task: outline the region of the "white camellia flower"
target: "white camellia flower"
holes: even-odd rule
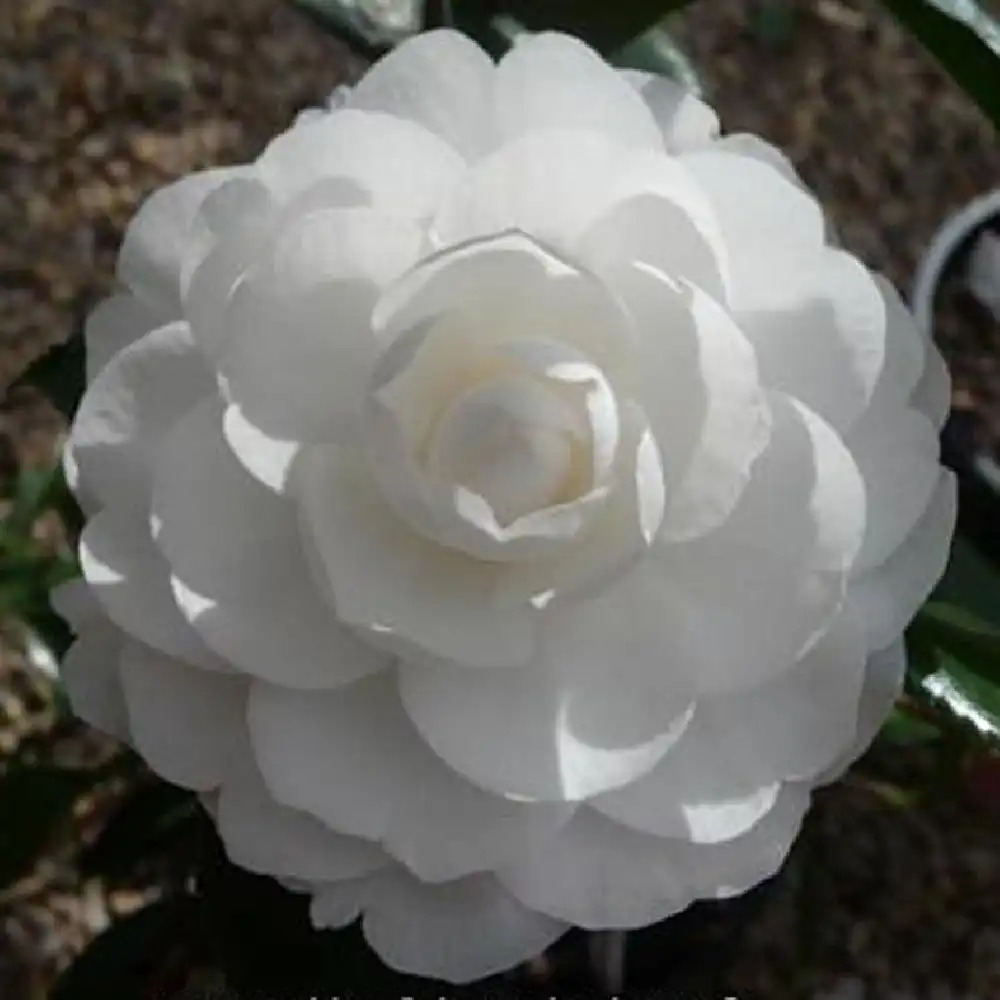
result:
[[[817,784],[834,778],[870,741],[901,683],[903,629],[944,569],[955,513],[954,479],[938,465],[938,432],[948,404],[947,372],[890,287],[829,241],[821,211],[782,154],[750,135],[720,136],[713,111],[665,79],[616,71],[574,38],[544,33],[519,42],[497,66],[465,36],[443,30],[411,39],[372,68],[335,111],[309,117],[273,141],[254,164],[192,175],[150,197],[127,232],[117,270],[122,291],[95,310],[87,328],[89,383],[66,448],[66,468],[88,518],[80,546],[85,580],[58,595],[79,636],[62,669],[81,716],[130,742],[163,777],[204,794],[232,860],[310,894],[315,925],[335,928],[361,917],[368,941],[391,967],[453,981],[474,980],[529,958],[570,928],[634,928],[671,916],[695,900],[741,893],[780,867]]]

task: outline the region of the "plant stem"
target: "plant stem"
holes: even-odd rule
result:
[[[626,932],[621,930],[591,932],[588,939],[588,944],[591,966],[597,979],[603,988],[613,995],[617,994],[623,989],[625,976]]]

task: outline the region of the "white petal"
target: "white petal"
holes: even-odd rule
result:
[[[672,862],[685,873],[688,886],[697,898],[728,898],[742,894],[776,873],[784,862],[797,834],[810,803],[810,790],[808,784],[790,783],[783,786],[773,806],[760,822],[741,837],[716,844],[700,844],[672,841],[669,849]]]
[[[180,420],[164,444],[157,466],[153,507],[160,526],[156,541],[171,565],[174,590],[183,612],[208,644],[237,667],[274,682],[308,688],[334,687],[383,668],[387,659],[363,643],[338,622],[336,614],[315,585],[301,547],[296,512],[290,500],[275,495],[249,476],[234,458],[222,436],[221,414],[215,401],[208,401]]]
[[[750,687],[787,669],[827,627],[842,602],[847,574],[862,540],[865,510],[863,486],[855,464],[836,434],[818,417],[800,405],[775,394],[770,397],[775,421],[771,443],[756,463],[750,483],[728,521],[714,533],[691,543],[656,546],[667,592],[664,627],[673,655],[690,663],[704,692]]]
[[[425,881],[437,882],[492,868],[551,835],[568,819],[572,809],[561,805],[510,802],[474,787],[446,766],[422,743],[400,706],[393,677],[377,677],[329,693],[311,694],[255,683],[250,699],[250,727],[256,755],[269,789],[278,801],[316,816],[336,831],[381,842],[387,851]]]
[[[117,353],[151,332],[169,323],[171,319],[170,311],[140,299],[133,294],[121,293],[110,297],[102,301],[87,318],[84,329],[86,349],[86,376],[88,385]]]
[[[226,666],[204,644],[178,609],[169,584],[169,568],[153,542],[148,524],[134,514],[105,509],[89,520],[81,535],[79,553],[82,569],[88,584],[107,615],[126,633],[167,654],[209,669],[225,670]]]
[[[867,511],[867,520],[864,540],[853,574],[859,575],[881,564],[898,548],[926,508],[937,485],[940,472],[938,434],[932,423],[922,414],[900,403],[867,414],[845,438],[864,480]]]
[[[373,65],[349,93],[346,106],[360,110],[383,112],[416,122],[442,138],[465,158],[474,159],[484,152],[496,139],[492,104],[495,67],[489,56],[473,41],[457,31],[437,30],[423,33],[405,41]]]
[[[400,343],[382,357],[380,369],[412,362],[418,346],[434,335],[454,339],[452,364],[436,374],[448,381],[480,359],[482,350],[515,340],[546,338],[575,347],[612,378],[621,370],[633,342],[628,318],[615,294],[593,276],[523,233],[507,231],[477,239],[427,257],[381,295],[372,323],[381,341],[396,341],[412,330],[407,344]],[[448,316],[448,329],[421,332],[421,326],[437,318]],[[431,385],[426,391],[434,398],[444,389]]]
[[[350,456],[331,448],[312,448],[303,453],[296,485],[302,508],[305,532],[317,549],[341,620],[370,632],[373,639],[396,650],[423,650],[468,666],[516,666],[529,662],[534,646],[534,625],[529,607],[501,606],[495,597],[496,572],[487,564],[424,539],[385,504],[367,470]]]
[[[457,315],[440,324],[421,325],[396,340],[376,367],[367,401],[364,424],[369,466],[385,497],[400,518],[422,536],[486,562],[506,564],[483,567],[486,574],[503,573],[511,561],[539,563],[542,556],[565,552],[582,542],[616,484],[612,469],[619,459],[621,477],[635,477],[635,456],[641,425],[627,445],[633,454],[619,455],[621,418],[614,392],[602,371],[569,345],[553,339],[503,341],[504,331],[496,331],[496,344],[481,329],[475,338]],[[558,311],[527,328],[546,334],[565,317]],[[523,433],[507,435],[505,429],[520,424]]]
[[[885,362],[873,395],[872,405],[876,406],[881,397],[905,400],[912,395],[922,377],[930,351],[927,340],[921,332],[915,318],[894,287],[883,275],[875,274],[874,279],[885,303],[886,324],[885,347]]]
[[[698,702],[694,719],[680,741],[650,773],[629,786],[594,799],[592,805],[616,820],[643,832],[701,843],[720,843],[741,836],[762,819],[775,804],[783,780],[813,777],[829,766],[854,739],[866,654],[863,637],[857,624],[842,614],[824,637],[793,667],[773,680],[746,691],[708,696]]]
[[[621,70],[620,75],[640,93],[660,128],[664,144],[668,152],[676,154],[686,150],[705,146],[718,136],[720,127],[718,117],[712,109],[678,82],[662,75],[632,70]]]
[[[647,266],[676,280],[683,279],[696,286],[721,303],[728,301],[729,264],[728,252],[714,208],[692,173],[677,159],[660,153],[632,156],[627,166],[619,172],[605,199],[607,207],[581,238],[579,250],[583,260],[601,275],[613,274],[624,266],[639,264]]]
[[[951,377],[946,364],[937,346],[929,340],[925,340],[926,355],[923,373],[911,396],[911,405],[928,417],[937,429],[943,427],[951,406]]]
[[[883,563],[853,581],[848,593],[848,598],[864,623],[870,649],[884,649],[896,640],[930,593],[946,568],[954,529],[957,503],[957,490],[955,476],[951,471],[942,469],[935,490],[925,511],[896,551]]]
[[[318,885],[306,884],[300,886],[300,891],[315,893],[310,904],[310,917],[313,927],[318,930],[339,929],[349,926],[361,915],[365,899],[370,889],[372,880],[368,877],[349,880],[341,880],[328,885]]]
[[[405,663],[400,680],[403,705],[425,739],[453,768],[488,790],[512,797],[574,802],[626,783],[649,770],[677,740],[691,715],[693,684],[681,665],[664,659],[661,596],[651,580],[637,568],[600,598],[570,605],[551,614],[537,661],[517,671],[471,671],[442,663]]]
[[[517,229],[560,250],[572,252],[580,235],[602,212],[615,179],[629,162],[629,150],[599,132],[561,130],[530,132],[510,142],[474,165],[449,191],[431,225],[430,236],[433,245],[443,248]]]
[[[385,114],[344,109],[292,128],[273,140],[256,163],[261,177],[278,197],[286,201],[320,181],[345,180],[366,196],[374,207],[411,219],[425,218],[435,210],[445,193],[451,189],[464,169],[463,159],[445,141],[418,124]]]
[[[660,451],[666,479],[666,510],[660,533],[670,541],[694,538],[718,526],[732,511],[749,480],[752,465],[767,444],[772,428],[766,397],[758,379],[753,350],[726,312],[703,292],[684,282],[676,282],[644,264],[617,270],[612,280],[637,324],[639,395]]]
[[[848,429],[868,407],[886,357],[887,305],[872,276],[857,259],[841,251],[832,249],[805,259],[777,285],[772,279],[769,289],[759,292],[754,309],[739,313],[739,322],[756,351],[763,380],[770,386],[799,398],[840,431]],[[766,244],[759,252],[767,254]]]
[[[336,881],[365,875],[389,863],[386,855],[372,842],[335,833],[314,817],[278,804],[270,795],[251,760],[238,776],[229,777],[223,785],[219,796],[217,826],[229,857],[236,864],[256,873],[315,881]]]
[[[550,602],[561,603],[595,596],[636,564],[656,536],[663,519],[665,506],[665,479],[659,450],[643,413],[634,404],[626,404],[621,411],[621,441],[608,495],[585,531],[563,548],[549,553],[544,559],[516,561],[505,565],[497,581],[497,595],[504,603],[529,601],[537,608],[549,607]]]
[[[750,690],[708,696],[699,702],[697,712],[744,759],[756,761],[761,774],[769,774],[785,780],[813,779],[854,742],[858,726],[859,699],[863,713],[862,685],[866,683],[867,651],[860,625],[850,613],[841,613],[827,632],[790,670]]]
[[[244,169],[236,167],[210,170],[189,175],[155,192],[144,202],[126,230],[118,262],[118,278],[141,298],[168,311],[174,318],[180,315],[184,278],[191,266],[205,251],[204,234],[195,224],[198,211],[206,197],[224,182],[240,175]]]
[[[129,740],[129,724],[118,667],[123,635],[115,626],[105,621],[92,624],[83,631],[64,656],[60,665],[60,675],[74,712],[87,723],[123,741]]]
[[[219,369],[227,380],[229,400],[238,406],[244,417],[272,438],[303,441],[326,441],[355,435],[363,390],[380,346],[371,332],[371,316],[380,288],[416,262],[422,237],[417,226],[369,209],[333,209],[312,213],[285,227],[274,245],[272,260],[257,267],[235,292],[225,320],[231,331],[225,338]]]
[[[86,625],[102,620],[104,616],[102,608],[85,579],[77,578],[54,587],[50,594],[50,602],[53,608],[70,626],[75,634],[80,634]]]
[[[503,890],[491,875],[472,876],[442,885],[428,886],[399,869],[375,875],[360,888],[348,887],[345,893],[338,885],[319,895],[313,905],[313,923],[326,923],[322,918],[332,914],[343,921],[360,894],[364,912],[363,930],[367,941],[387,966],[402,972],[457,983],[471,982],[508,969],[541,953],[569,928],[563,923],[527,909]]]
[[[693,719],[679,740],[651,771],[628,785],[593,799],[593,805],[608,816],[641,832],[699,843],[716,843],[737,837],[749,830],[774,805],[780,785],[776,774],[770,773],[757,759],[740,753],[738,734],[730,732],[728,720],[696,709]]]
[[[766,301],[776,283],[786,280],[787,274],[796,272],[823,247],[825,238],[822,212],[813,197],[769,166],[748,157],[711,149],[681,154],[680,158],[706,192],[715,208],[729,252],[732,304],[739,311],[752,309],[764,295]]]
[[[138,642],[127,641],[122,650],[120,665],[123,688],[134,746],[153,769],[170,782],[199,791],[208,791],[220,785],[235,762],[250,752],[246,730],[246,684],[237,678],[195,668],[165,656]]]
[[[865,668],[863,685],[860,696],[854,737],[847,749],[824,771],[819,780],[823,783],[835,781],[846,771],[848,767],[866,751],[878,733],[897,699],[902,692],[907,660],[904,640],[901,636],[887,648],[872,653],[868,658]]]
[[[249,190],[242,184],[235,199],[224,198],[219,214],[224,216],[226,224],[219,233],[213,233],[211,245],[192,271],[185,293],[184,312],[194,338],[209,359],[217,360],[231,331],[227,325],[227,311],[247,272],[259,257],[269,237],[273,235],[281,217],[277,204],[258,181]],[[335,206],[357,204],[363,200],[360,192],[352,186],[331,182],[321,188],[322,198],[317,197],[318,192],[310,192],[311,200]],[[219,190],[220,197],[225,195],[228,185]]]
[[[223,416],[223,433],[230,448],[245,470],[260,483],[278,494],[283,494],[286,490],[295,460],[303,447],[299,442],[270,435],[249,420],[238,405],[228,405]]]
[[[194,344],[187,324],[179,321],[153,331],[117,354],[91,383],[74,418],[68,445],[78,468],[79,490],[110,507],[142,510],[148,502],[150,465],[160,440],[177,418],[202,398],[215,392],[215,381]]]
[[[496,84],[496,109],[501,132],[508,141],[531,131],[558,129],[584,129],[607,134],[628,148],[662,149],[662,138],[652,115],[639,94],[592,50],[579,40],[563,34],[545,32],[520,38],[498,64]]]
[[[745,156],[768,165],[779,173],[787,180],[800,186],[804,186],[793,164],[785,154],[775,146],[752,133],[731,133],[716,139],[712,145],[713,150]]]
[[[506,889],[529,907],[581,927],[593,929],[645,927],[685,908],[693,899],[684,882],[685,871],[671,863],[667,841],[622,827],[591,809],[584,806],[558,836],[512,864],[500,869],[497,876]]]

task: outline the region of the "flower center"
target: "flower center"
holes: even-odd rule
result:
[[[485,499],[501,524],[507,525],[526,514],[573,498],[589,437],[586,418],[569,398],[531,377],[510,375],[475,385],[456,397],[438,423],[430,442],[425,469],[434,479],[463,487]]]

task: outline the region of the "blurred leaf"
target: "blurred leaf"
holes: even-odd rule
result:
[[[28,873],[50,846],[53,837],[61,825],[68,821],[77,799],[100,783],[107,775],[103,768],[88,770],[59,768],[49,764],[16,762],[0,778],[0,888],[6,888]]]
[[[157,981],[164,968],[170,966],[170,958],[193,936],[199,912],[198,902],[191,897],[177,895],[156,902],[130,916],[115,922],[86,949],[61,976],[51,993],[50,1000],[95,1000],[106,997],[115,1000],[143,1000],[168,995]]]
[[[754,7],[751,22],[754,33],[762,44],[774,48],[786,45],[791,41],[794,29],[795,14],[787,0],[758,0]]]
[[[578,36],[605,54],[613,53],[661,21],[668,13],[685,5],[690,0],[501,0],[452,0],[452,9],[459,25],[466,28],[472,22],[482,22],[505,14],[532,30],[550,29],[564,31]]]
[[[904,707],[895,706],[890,714],[879,733],[879,739],[897,746],[914,746],[936,741],[942,734],[939,725],[929,718],[914,714]]]
[[[617,67],[634,69],[669,76],[697,96],[701,96],[705,90],[693,65],[683,51],[677,46],[668,32],[662,26],[656,26],[632,40],[612,54],[611,60]]]
[[[142,782],[125,797],[93,844],[82,853],[79,865],[84,872],[115,879],[140,875],[147,869],[160,865],[174,852],[181,853],[188,845],[184,842],[199,835],[198,825],[205,820],[195,794],[156,779],[150,779]]]
[[[32,387],[43,393],[57,410],[68,420],[72,419],[85,387],[85,346],[81,322],[65,343],[55,346],[30,365],[12,384],[9,391],[26,386]]]
[[[882,0],[896,17],[934,56],[957,84],[963,88],[1000,129],[1000,27],[975,0]]]
[[[953,543],[947,570],[932,596],[934,600],[954,604],[990,623],[1000,631],[1000,573],[992,562],[963,537],[957,536]]]
[[[381,27],[372,20],[355,0],[292,0],[293,5],[326,31],[338,37],[360,54],[369,59],[376,58],[404,38],[420,29],[423,23],[422,3],[414,2],[414,18],[409,24],[401,23],[399,27]],[[400,0],[399,7],[404,10],[409,5],[406,0]]]

